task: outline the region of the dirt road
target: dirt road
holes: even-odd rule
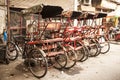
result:
[[[76,65],[76,66],[69,70],[59,71],[53,68],[49,68],[49,70],[46,76],[40,79],[35,78],[25,67],[22,62],[24,61],[20,59],[19,59],[13,62],[12,63],[11,61],[9,65],[1,64],[0,65],[0,80],[120,80],[120,44],[111,44],[111,48],[109,52],[108,53],[103,55],[104,54],[99,55],[99,56],[94,58],[90,58],[86,61],[82,63],[78,62]]]

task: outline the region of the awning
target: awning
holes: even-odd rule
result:
[[[107,16],[107,13],[103,13],[102,12],[98,13],[98,14],[96,18],[102,18]]]
[[[84,13],[85,17],[84,15],[81,19],[80,17],[80,20],[89,19],[93,19],[95,15],[94,13]]]
[[[78,17],[80,17],[82,13],[83,12],[73,11],[71,17],[69,18],[74,19],[78,19]]]
[[[44,5],[40,14],[42,15],[42,18],[46,18],[55,17],[58,15],[62,15],[61,14],[63,10],[62,7],[58,6],[56,6]]]

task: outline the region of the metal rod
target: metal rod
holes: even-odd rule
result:
[[[1,4],[0,6],[5,7],[7,7],[7,5],[3,5]]]

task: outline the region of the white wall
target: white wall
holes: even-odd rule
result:
[[[0,34],[4,33],[3,32],[3,28],[4,30],[6,23],[5,25],[6,22],[5,17],[6,19],[5,15],[6,15],[5,9],[2,7],[0,7]]]

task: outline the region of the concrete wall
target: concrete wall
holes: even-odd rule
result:
[[[3,32],[4,27],[5,29],[6,23],[6,19],[5,21],[6,15],[5,8],[1,7],[0,8],[0,34],[4,33]]]

